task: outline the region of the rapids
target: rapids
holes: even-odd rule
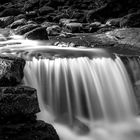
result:
[[[136,60],[127,58],[125,62],[118,56],[113,55],[102,49],[69,48],[60,48],[53,46],[48,42],[42,42],[26,40],[19,36],[13,36],[11,40],[0,42],[0,52],[6,55],[15,55],[26,59],[26,65],[24,71],[24,75],[23,84],[37,89],[39,103],[41,111],[37,116],[40,119],[53,124],[56,129],[61,140],[140,140],[140,120],[138,116],[138,105],[135,98],[139,91],[135,89],[139,84],[139,80],[138,76],[140,71],[140,59]]]

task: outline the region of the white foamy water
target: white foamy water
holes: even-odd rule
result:
[[[138,134],[140,128],[138,124],[139,122],[135,119],[136,109],[136,104],[132,86],[124,66],[119,57],[114,60],[110,58],[96,58],[90,59],[87,57],[79,57],[77,58],[58,58],[53,60],[45,59],[39,59],[33,58],[33,60],[27,62],[25,69],[25,77],[24,82],[29,85],[38,89],[38,93],[40,105],[42,112],[38,116],[38,118],[43,120],[50,121],[55,127],[61,139],[62,140],[129,140],[136,140],[140,138]]]

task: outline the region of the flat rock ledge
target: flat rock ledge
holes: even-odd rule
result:
[[[37,97],[37,93],[35,89],[29,87],[19,86],[17,87],[0,87],[0,120],[6,120],[4,119],[9,118],[12,116],[17,116],[18,118],[18,115],[22,116],[22,115],[26,117],[27,116],[37,113],[40,111],[38,102]],[[12,119],[14,119],[15,118],[10,118]]]

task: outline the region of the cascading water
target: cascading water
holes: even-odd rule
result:
[[[42,113],[39,114],[39,118],[46,120],[53,116],[54,123],[59,133],[62,140],[66,140],[68,135],[70,140],[82,139],[85,140],[89,139],[94,140],[102,140],[111,139],[115,136],[109,135],[105,139],[104,133],[109,133],[110,129],[114,129],[118,131],[118,127],[122,128],[120,125],[133,119],[136,113],[136,105],[132,86],[124,66],[122,62],[118,56],[115,60],[108,58],[93,58],[91,59],[87,57],[69,58],[57,58],[53,60],[47,59],[37,59],[34,57],[32,61],[28,61],[25,68],[25,74],[24,83],[38,89],[39,100]],[[79,127],[79,122],[89,127],[90,135],[85,135],[81,137],[77,134],[74,135],[75,131],[71,132],[73,130],[82,129],[86,126]],[[119,137],[119,139],[123,140],[128,139],[123,136],[118,136],[118,134],[114,134],[116,135],[114,139],[115,140]],[[131,127],[125,125],[125,130],[126,128],[130,129]],[[120,124],[115,128],[110,128],[117,126],[113,124]],[[101,128],[101,132],[95,131]],[[92,131],[95,129],[94,133]],[[66,132],[66,137],[65,134],[65,130]],[[68,128],[68,132],[66,131]],[[84,130],[77,130],[80,131]]]
[[[56,129],[59,135],[61,140],[140,140],[140,122],[136,116],[137,110],[137,106],[134,95],[133,87],[123,63],[119,57],[109,57],[108,54],[102,53],[102,51],[95,50],[95,52],[87,49],[61,49],[51,47],[41,46],[28,44],[30,41],[26,43],[25,39],[24,41],[25,44],[16,46],[15,44],[11,47],[8,46],[1,50],[2,53],[10,53],[18,55],[27,59],[26,64],[24,71],[25,76],[23,81],[25,85],[33,87],[37,89],[39,102],[41,110],[41,113],[38,114],[38,119],[42,119],[46,121],[51,121]],[[127,60],[127,62],[130,62],[127,68],[130,72],[129,74],[136,78],[137,77],[134,73],[131,60]],[[42,55],[34,55],[40,51]],[[103,57],[95,57],[94,55],[98,56],[99,53]],[[45,57],[51,54],[51,57]],[[138,85],[138,82],[134,83]]]
[[[47,106],[54,113],[56,117],[60,118],[64,115],[67,115],[67,118],[71,124],[74,118],[73,117],[85,118],[89,118],[89,120],[97,120],[102,119],[106,121],[117,121],[124,120],[134,115],[133,98],[133,90],[131,85],[127,74],[122,63],[118,57],[115,61],[110,58],[96,58],[90,59],[87,57],[79,57],[77,58],[57,58],[53,60],[45,59],[39,59],[33,58],[33,60],[27,62],[24,73],[25,73],[24,83],[38,89],[41,108],[45,107],[47,111]]]

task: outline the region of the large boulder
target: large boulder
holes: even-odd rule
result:
[[[6,9],[1,12],[0,13],[0,17],[12,16],[16,16],[22,13],[22,10],[15,8],[8,8]]]
[[[6,17],[1,17],[0,20],[0,27],[4,28],[5,27],[9,25],[14,22],[14,16],[8,16]]]
[[[16,87],[0,87],[0,120],[10,119],[9,120],[9,121],[13,119],[12,116],[19,118],[19,117],[24,116],[28,116],[32,114],[38,113],[40,111],[38,102],[37,97],[37,93],[35,89],[28,87],[22,86],[18,86]]]
[[[25,60],[21,59],[22,58],[14,57],[10,56],[0,55],[0,86],[14,86],[20,83],[23,77],[23,69],[25,64]]]
[[[3,140],[51,140],[59,140],[59,138],[53,126],[43,121],[36,120],[36,113],[40,112],[37,96],[37,91],[33,88],[28,87],[24,86],[18,86],[16,87],[0,87],[0,135],[0,139]]]
[[[71,23],[67,23],[65,26],[65,28],[68,32],[77,33],[83,32],[83,27],[82,23],[73,22]]]
[[[61,29],[59,25],[53,25],[49,27],[48,26],[46,30],[47,30],[48,35],[53,36],[59,35],[61,31]]]
[[[118,42],[120,44],[126,44],[134,46],[139,48],[140,46],[140,28],[124,28],[120,29],[116,29],[112,31],[108,32],[106,32],[107,37],[111,40]]]
[[[0,139],[3,140],[59,140],[59,138],[56,132],[56,131],[53,126],[49,124],[42,121],[36,121],[32,122],[24,123],[13,124],[1,125],[0,130]]]
[[[27,22],[25,18],[24,18],[17,20],[13,22],[10,26],[10,28],[14,29],[18,27],[18,26],[22,26],[26,24]]]
[[[32,10],[34,11],[26,12],[26,18],[29,19],[33,19],[38,17],[38,10]]]
[[[30,11],[34,9],[34,8],[38,8],[39,4],[39,0],[27,0],[29,1],[25,1],[23,9],[25,11]]]
[[[25,34],[25,38],[31,39],[34,40],[48,40],[48,33],[47,35],[46,27],[39,27],[37,28],[36,28],[30,31]]]
[[[16,34],[23,35],[28,32],[38,27],[39,27],[39,25],[31,23],[32,24],[27,24],[23,26],[17,28],[15,31]]]
[[[131,13],[121,18],[120,25],[122,27],[140,27],[140,9],[139,11]]]
[[[121,25],[122,18],[112,18],[108,20],[107,19],[106,25],[109,26],[120,27]]]
[[[40,16],[41,15],[47,15],[49,13],[54,12],[55,9],[51,7],[45,5],[39,9]]]

